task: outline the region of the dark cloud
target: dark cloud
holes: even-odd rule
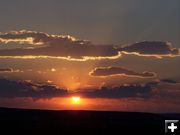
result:
[[[49,35],[45,33],[30,31],[21,31],[17,32],[13,32],[2,34],[0,34],[0,41],[1,43],[5,43],[14,42],[22,44],[22,43],[38,45],[44,45],[42,46],[37,48],[23,49],[22,48],[7,50],[0,50],[0,56],[30,56],[43,57],[51,57],[62,58],[71,60],[72,59],[99,59],[108,58],[119,57],[119,52],[113,46],[109,45],[95,45],[88,41],[75,39],[74,37],[69,36],[53,35]]]
[[[24,72],[22,70],[9,68],[0,68],[0,73],[11,73]]]
[[[138,97],[147,98],[151,96],[152,88],[150,85],[123,85],[125,86],[121,86],[112,88],[103,87],[100,89],[84,92],[82,92],[78,95],[81,95],[85,97],[100,98],[129,98]]]
[[[48,35],[47,33],[32,31],[21,30],[23,31],[12,31],[8,33],[0,33],[0,42],[3,43],[15,42],[16,43],[23,44],[27,43],[28,44],[37,45],[52,44],[59,43],[72,42],[76,40],[75,38],[67,35],[68,36],[58,35]]]
[[[7,98],[25,97],[29,97],[35,99],[47,99],[57,97],[67,97],[77,95],[84,97],[91,98],[147,98],[151,98],[155,96],[178,97],[176,95],[178,94],[179,96],[180,92],[179,85],[168,85],[172,87],[167,87],[167,85],[159,85],[157,81],[151,82],[144,84],[129,84],[123,85],[116,87],[104,87],[104,86],[100,88],[88,90],[87,91],[83,90],[78,91],[74,92],[70,92],[64,89],[62,89],[54,85],[50,84],[40,84],[34,83],[31,81],[13,81],[5,79],[0,79],[0,97]]]
[[[143,41],[145,42],[140,42],[133,44],[129,45],[119,48],[119,51],[124,51],[126,53],[134,53],[135,55],[146,56],[154,56],[158,57],[169,56],[179,56],[180,54],[180,53],[179,49],[175,48],[173,48],[171,43],[167,42],[155,41]]]
[[[154,77],[157,75],[153,72],[150,72],[146,71],[142,73],[140,73],[130,70],[120,67],[98,67],[96,68],[92,71],[90,73],[91,76],[104,77],[108,76],[121,75],[129,76],[142,77],[146,78],[147,77]]]
[[[43,98],[49,98],[66,96],[70,96],[75,95],[73,94],[84,96],[82,97],[97,98],[95,97],[104,98],[120,98],[127,97],[125,98],[132,97],[149,97],[152,90],[151,86],[149,85],[127,85],[111,88],[102,87],[101,89],[95,89],[91,91],[79,91],[71,93],[66,90],[62,89],[59,88],[53,85],[45,84],[36,84],[30,81],[12,81],[5,79],[0,79],[0,97],[14,98],[17,97],[30,97],[34,99]]]
[[[67,94],[67,90],[64,90],[56,87],[56,86],[44,84],[36,84],[29,81],[12,81],[4,79],[0,79],[0,97],[7,97],[11,98],[16,97],[24,97],[41,98],[50,98],[54,97],[63,96]]]
[[[156,86],[166,83],[169,84],[180,84],[178,81],[171,79],[161,79],[159,80],[155,80],[151,82],[148,83],[149,85]]]
[[[173,84],[180,83],[176,81],[171,79],[161,79],[160,82],[169,83]]]
[[[82,96],[84,97],[93,98],[142,98],[147,99],[157,97],[161,98],[178,99],[179,101],[180,91],[180,87],[179,83],[174,85],[165,85],[158,80],[154,80],[156,81],[149,82],[142,84],[128,84],[116,87],[101,87],[100,89],[96,89],[89,91],[79,92],[78,94]],[[77,93],[75,93],[76,94],[77,96]]]
[[[21,31],[15,31],[7,33],[0,33],[0,43],[6,44],[12,42],[20,44],[27,44],[34,45],[34,47],[27,48],[23,48],[9,49],[0,50],[0,58],[52,58],[56,58],[70,60],[76,60],[80,61],[91,60],[112,59],[116,59],[120,57],[122,53],[123,54],[133,54],[142,56],[146,56],[165,57],[165,56],[172,57],[179,56],[179,49],[173,48],[171,44],[168,42],[153,42],[147,41],[141,42],[126,46],[120,47],[113,45],[98,45],[94,44],[89,41],[85,40],[80,40],[68,35],[50,35],[46,33],[33,31],[28,31],[25,30]]]
[[[148,85],[155,88],[156,87],[159,85],[160,81],[159,80],[155,80],[150,82],[149,82],[145,85]]]
[[[13,69],[11,68],[0,68],[0,73],[3,72],[13,72]]]

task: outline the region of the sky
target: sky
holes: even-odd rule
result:
[[[69,109],[122,111],[167,112],[180,112],[179,102],[180,88],[180,48],[180,18],[179,14],[180,8],[180,0],[175,0],[171,1],[167,0],[100,0],[96,1],[80,0],[73,1],[67,0],[33,0],[29,1],[19,0],[0,0],[0,26],[0,106],[8,107],[27,108],[50,109],[60,110]],[[81,102],[74,104],[71,100],[71,96],[76,96],[81,97]]]

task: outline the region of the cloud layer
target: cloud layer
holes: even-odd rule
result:
[[[91,91],[83,92],[79,94],[83,96],[85,97],[98,98],[131,98],[135,97],[138,98],[136,97],[148,98],[152,96],[151,93],[153,89],[150,85],[125,85],[127,86],[122,86],[111,88],[101,87],[103,88]]]
[[[136,77],[144,77],[142,78],[151,77],[155,77],[156,75],[154,72],[150,72],[146,71],[142,73],[140,73],[130,70],[120,67],[98,67],[96,68],[89,73],[91,76],[102,77],[114,76],[119,75],[129,76]]]
[[[0,79],[0,97],[12,98],[19,97],[30,97],[34,99],[45,98],[62,97],[69,96],[73,96],[74,94],[83,96],[84,97],[97,98],[95,97],[104,98],[119,98],[138,97],[146,97],[151,93],[152,89],[150,85],[131,85],[121,86],[113,88],[109,88],[103,87],[100,89],[95,89],[91,91],[85,91],[87,92],[81,91],[73,92],[73,93],[66,91],[68,90],[61,89],[53,85],[45,84],[37,84],[30,81],[13,81],[5,79]]]
[[[25,44],[23,43],[37,45],[42,45],[41,47],[28,49],[22,49],[2,50],[0,52],[0,56],[13,56],[17,58],[17,56],[29,56],[30,59],[31,58],[38,58],[42,57],[47,58],[51,58],[56,57],[54,58],[70,59],[68,60],[75,59],[97,59],[110,58],[119,57],[120,55],[118,51],[112,46],[108,45],[95,45],[88,41],[82,40],[78,40],[73,37],[69,36],[55,35],[49,35],[45,33],[40,32],[28,31],[21,31],[17,32],[13,32],[2,34],[0,34],[0,42],[6,44],[10,42],[16,42],[14,43]],[[29,57],[24,57],[24,58],[28,58]]]
[[[61,89],[56,87],[56,86],[44,84],[36,84],[29,81],[12,81],[4,79],[0,79],[0,97],[7,97],[11,98],[16,97],[24,97],[41,98],[50,98],[63,96],[67,94],[67,90]]]
[[[48,35],[47,33],[32,31],[21,30],[23,31],[12,31],[8,33],[0,33],[0,43],[4,43],[6,44],[10,42],[13,42],[21,44],[28,44],[37,45],[52,44],[59,43],[72,42],[77,40],[73,37],[66,35],[65,36],[61,35]]]
[[[13,72],[13,69],[11,68],[0,68],[0,73],[3,72]]]
[[[94,44],[89,41],[85,40],[80,40],[68,35],[50,35],[46,33],[33,31],[28,31],[24,30],[22,31],[15,31],[7,33],[0,33],[0,43],[3,44],[7,44],[11,42],[17,43],[20,44],[25,44],[34,45],[34,47],[32,48],[20,48],[14,49],[0,50],[0,58],[25,58],[23,59],[32,58],[56,58],[70,60],[77,60],[81,61],[90,60],[113,59],[121,58],[121,54],[126,54],[124,55],[133,54],[140,56],[154,56],[159,58],[166,57],[174,57],[179,56],[179,49],[175,48],[172,47],[171,43],[167,42],[156,41],[146,41],[124,46],[119,47],[114,45],[100,45]]]
[[[163,83],[159,82],[152,82],[141,84],[129,84],[123,85],[116,87],[102,87],[99,89],[94,89],[96,88],[86,91],[79,91],[71,92],[64,89],[62,89],[54,85],[46,84],[40,84],[34,83],[31,81],[13,81],[5,79],[0,79],[0,98],[8,98],[25,97],[29,97],[35,99],[48,99],[56,97],[67,97],[77,95],[88,98],[117,98],[115,99],[122,98],[142,98],[146,99],[159,96],[163,96],[171,98],[175,98],[179,97],[176,95],[180,95],[180,86],[179,84],[175,85],[164,85]]]
[[[175,81],[177,80],[167,79],[161,79],[160,82],[168,83],[172,84],[176,84],[180,82]]]
[[[133,44],[122,47],[119,48],[119,51],[124,51],[126,55],[127,54],[133,54],[141,56],[151,56],[160,57],[167,56],[171,56],[171,57],[180,55],[180,53],[179,49],[175,48],[173,48],[171,43],[169,42],[152,41],[143,41],[145,42],[140,42]]]
[[[11,73],[24,72],[24,71],[18,69],[8,68],[0,68],[0,73]]]

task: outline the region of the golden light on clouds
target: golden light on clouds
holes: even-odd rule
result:
[[[113,56],[81,56],[81,58],[75,58],[71,56],[56,56],[40,55],[31,55],[15,56],[0,56],[0,59],[58,59],[62,60],[75,61],[82,62],[90,60],[112,60],[120,58],[122,56],[120,51],[119,53],[118,51],[118,54]]]
[[[175,57],[179,57],[180,55],[180,54],[141,54],[138,52],[131,52],[121,51],[121,54],[124,55],[134,55],[142,57],[154,57],[160,59],[164,58],[165,57],[171,57],[171,58]]]
[[[35,40],[31,37],[26,37],[28,38],[16,39],[4,39],[0,38],[0,42],[3,43],[7,44],[11,42],[13,42],[21,44],[26,44],[27,43],[33,45],[43,45],[43,43],[42,42],[34,43],[33,40]]]

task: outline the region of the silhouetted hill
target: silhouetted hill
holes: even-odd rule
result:
[[[47,134],[49,135],[78,134],[88,135],[101,134],[111,134],[109,135],[118,134],[136,134],[140,135],[151,134],[160,134],[158,135],[164,134],[164,120],[167,119],[179,118],[180,116],[179,114],[174,115],[174,114],[169,115],[167,114],[154,114],[148,113],[126,112],[118,112],[96,111],[58,111],[42,110],[20,109],[0,108],[0,125],[1,133],[15,135],[13,134],[34,135],[43,135]]]

